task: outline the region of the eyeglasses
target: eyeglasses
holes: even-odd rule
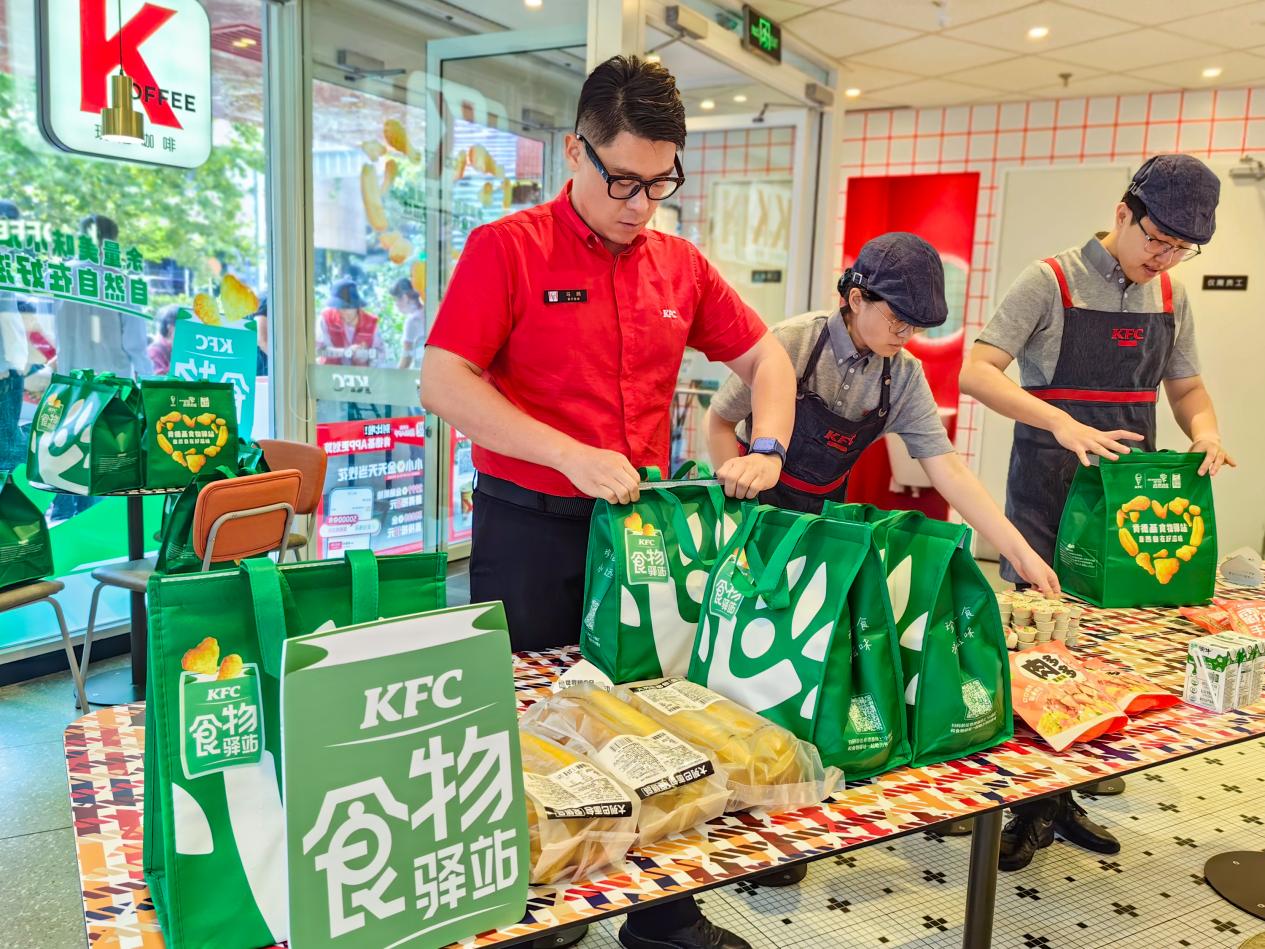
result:
[[[669,197],[677,191],[685,181],[684,173],[678,156],[673,158],[676,175],[653,178],[648,180],[633,176],[612,176],[607,170],[590,143],[582,136],[577,134],[577,138],[583,143],[589,158],[606,183],[609,197],[616,200],[629,200],[644,189],[648,198],[653,201],[661,201]]]
[[[887,323],[891,332],[899,338],[910,338],[921,334],[926,329],[923,327],[917,327],[899,319],[890,317],[880,309],[879,311]]]
[[[1190,260],[1201,253],[1201,248],[1197,246],[1189,247],[1177,245],[1158,239],[1149,233],[1139,218],[1134,221],[1145,236],[1144,247],[1147,253],[1157,257],[1167,257],[1176,253],[1180,255],[1176,258],[1178,262]]]

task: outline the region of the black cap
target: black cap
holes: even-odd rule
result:
[[[862,248],[855,262],[838,281],[839,294],[845,297],[851,286],[860,287],[881,297],[901,321],[920,327],[940,326],[947,320],[948,311],[944,289],[944,271],[940,256],[932,245],[917,235],[906,232],[890,232],[870,240]]]
[[[1153,157],[1143,164],[1133,177],[1128,190],[1146,206],[1147,215],[1159,230],[1179,240],[1198,245],[1208,244],[1216,230],[1215,213],[1220,193],[1220,181],[1217,175],[1196,157],[1182,154],[1164,154]]]
[[[331,289],[329,297],[326,302],[327,307],[343,309],[362,308],[365,304],[360,294],[355,280],[350,278],[344,278],[335,282]]]

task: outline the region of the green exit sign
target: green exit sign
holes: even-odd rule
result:
[[[772,61],[780,63],[782,59],[782,36],[780,26],[768,17],[748,5],[744,5],[744,20],[743,45],[747,48],[767,57]]]

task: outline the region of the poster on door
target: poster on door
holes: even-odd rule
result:
[[[449,544],[472,539],[473,498],[475,471],[472,459],[472,441],[455,429],[451,429],[450,450],[450,480],[451,490],[449,524]]]
[[[423,550],[424,512],[424,419],[421,415],[395,418],[317,424],[317,444],[327,453],[328,465],[324,490],[316,515],[319,557],[339,557],[347,549],[368,549],[380,553],[409,553]]]
[[[792,182],[788,179],[737,180],[726,179],[713,182],[710,198],[709,212],[711,216],[709,258],[727,261],[753,268],[766,269],[786,268],[788,261],[792,200]]]

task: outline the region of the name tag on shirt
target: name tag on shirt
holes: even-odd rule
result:
[[[544,293],[544,300],[545,304],[575,303],[587,303],[587,290],[581,289],[572,289],[570,290],[546,290]]]

